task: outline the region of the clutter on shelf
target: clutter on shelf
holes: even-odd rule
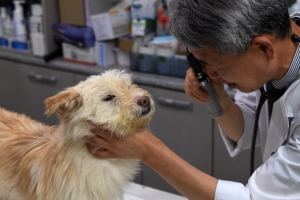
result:
[[[60,22],[53,25],[54,35],[54,39],[62,43],[63,49],[63,56],[65,60],[75,62],[93,64],[103,67],[114,65],[118,65],[127,66],[130,70],[148,73],[152,73],[171,76],[184,77],[188,67],[185,56],[185,50],[168,31],[168,24],[170,16],[176,5],[176,0],[127,0],[111,2],[112,1],[101,1],[89,0],[89,4],[84,0],[76,0],[72,1],[72,10],[70,7],[71,0],[59,0],[60,12],[61,17]],[[90,56],[93,52],[95,56],[93,60]]]
[[[147,73],[152,73],[171,76],[184,77],[188,67],[185,56],[185,48],[181,49],[181,45],[170,34],[168,30],[168,23],[173,10],[176,5],[177,0],[66,0],[57,0],[56,4],[51,0],[40,0],[40,3],[30,4],[23,0],[14,0],[11,5],[0,5],[0,47],[5,48],[14,49],[32,53],[33,55],[42,57],[49,53],[48,49],[50,43],[58,45],[62,50],[62,57],[67,61],[81,63],[92,66],[96,66],[105,67],[113,65],[118,65],[136,71]],[[57,12],[48,12],[49,7],[57,9]],[[50,28],[46,25],[47,21],[52,21]],[[49,32],[51,37],[51,43],[49,41]]]
[[[52,54],[59,49],[57,44],[53,41],[52,24],[58,21],[59,16],[58,15],[57,2],[52,0],[37,0],[33,1],[23,0],[13,0],[9,1],[0,1],[0,47],[6,49],[20,51],[33,54],[35,56],[42,57],[46,57]]]
[[[30,49],[30,43],[28,39],[27,31],[26,26],[24,12],[22,4],[26,3],[24,2],[26,1],[17,0],[13,0],[14,9],[11,9],[11,7],[1,7],[0,33],[0,43],[1,47],[6,48],[18,50],[28,52]]]

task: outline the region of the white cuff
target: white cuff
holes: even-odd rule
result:
[[[215,194],[215,200],[249,200],[251,199],[249,189],[242,184],[240,183],[228,181],[219,180],[217,186]]]

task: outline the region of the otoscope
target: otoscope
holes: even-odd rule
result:
[[[195,58],[193,54],[189,51],[188,47],[186,47],[186,57],[188,61],[190,67],[192,68],[195,75],[200,83],[201,83],[200,88],[207,92],[210,96],[210,100],[208,104],[206,105],[208,112],[212,118],[216,118],[222,115],[223,112],[222,107],[221,107],[216,95],[207,75],[208,74],[203,73],[201,64],[198,59]]]

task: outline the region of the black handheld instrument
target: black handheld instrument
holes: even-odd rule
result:
[[[212,118],[216,118],[222,115],[223,111],[217,98],[214,90],[213,87],[212,87],[208,77],[207,74],[203,73],[201,64],[198,59],[195,58],[193,54],[189,51],[188,47],[186,47],[186,56],[190,67],[193,69],[194,73],[198,80],[201,84],[200,88],[207,92],[210,96],[210,100],[208,104],[206,105],[209,113]]]

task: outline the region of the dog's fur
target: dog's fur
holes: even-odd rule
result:
[[[130,75],[122,71],[114,69],[97,76],[93,76],[73,87],[67,89],[45,100],[46,108],[46,114],[50,115],[56,112],[61,120],[60,125],[50,127],[19,114],[0,108],[0,200],[21,200],[103,200],[122,199],[122,193],[129,180],[133,179],[139,167],[139,161],[135,160],[113,159],[96,159],[86,148],[86,137],[94,135],[89,131],[97,125],[101,125],[121,138],[134,133],[150,121],[154,112],[154,103],[149,93],[131,83]],[[137,103],[141,98],[147,96],[150,101],[150,105],[142,106]]]

